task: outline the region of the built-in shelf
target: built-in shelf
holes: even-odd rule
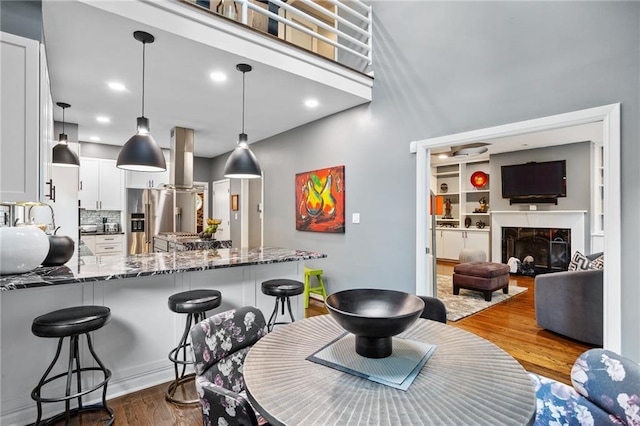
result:
[[[436,256],[439,258],[457,260],[460,250],[467,248],[480,249],[490,254],[490,215],[489,211],[481,213],[472,212],[475,209],[479,209],[486,202],[487,211],[490,206],[490,180],[482,188],[474,188],[471,182],[471,176],[476,172],[481,171],[488,174],[490,170],[490,162],[486,159],[481,160],[461,161],[463,162],[436,165],[432,168],[433,184],[432,189],[437,196],[442,197],[443,202],[449,199],[451,206],[450,215],[455,219],[439,219],[445,212],[435,218],[438,233],[436,247]],[[477,228],[476,223],[480,221],[485,223],[485,228]],[[441,191],[441,187],[446,184],[448,188],[446,193]],[[471,223],[468,228],[464,226],[465,221]]]

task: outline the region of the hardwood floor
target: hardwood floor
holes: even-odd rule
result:
[[[512,277],[519,286],[528,287],[527,291],[485,310],[455,322],[448,324],[478,335],[492,342],[513,356],[527,370],[570,384],[570,371],[573,363],[579,354],[592,347],[545,330],[536,325],[534,307],[534,280],[529,277]],[[108,401],[110,407],[115,411],[116,417],[115,425],[147,426],[160,425],[199,425],[203,423],[199,406],[184,407],[165,402],[164,395],[167,384],[163,384]],[[328,314],[322,302],[312,300],[306,312],[306,317]],[[71,424],[96,425],[100,417],[95,415],[85,415]],[[449,274],[453,272],[454,263],[438,262],[438,274]],[[486,367],[500,369],[499,365]]]
[[[570,373],[574,362],[580,354],[593,346],[576,341],[538,327],[535,320],[534,299],[534,279],[530,277],[512,276],[511,280],[517,281],[517,285],[529,289],[524,292],[490,308],[449,324],[480,336],[492,342],[513,356],[527,370],[565,383],[570,384]],[[438,274],[452,275],[455,263],[438,262]]]

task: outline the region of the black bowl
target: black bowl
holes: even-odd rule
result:
[[[328,296],[325,303],[331,316],[346,330],[356,335],[356,352],[363,356],[371,358],[383,358],[392,354],[392,336],[401,333],[414,323],[424,309],[424,301],[417,296],[395,290],[367,289],[353,289],[334,293]]]

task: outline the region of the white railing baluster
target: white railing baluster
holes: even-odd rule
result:
[[[370,33],[364,29],[356,25],[344,18],[340,16],[334,12],[331,12],[325,8],[319,5],[312,0],[297,0],[298,2],[303,3],[333,19],[368,38],[370,37]]]
[[[306,20],[313,23],[322,28],[332,33],[337,35],[341,38],[348,40],[352,43],[357,45],[365,49],[369,49],[368,45],[358,40],[351,36],[346,34],[318,19],[310,15],[306,14],[299,14]],[[269,0],[273,3],[284,9],[292,12],[296,15],[299,10],[289,5],[281,0]]]
[[[250,10],[258,14],[274,20],[334,47],[334,60],[338,62],[338,57],[343,58],[342,53],[347,53],[365,61],[368,68],[372,63],[372,7],[359,0],[349,0],[349,6],[338,0],[325,0],[330,4],[334,6],[333,10],[324,7],[311,0],[297,0],[299,4],[303,4],[319,13],[313,15],[286,3],[286,0],[270,0],[271,3],[286,11],[296,17],[301,18],[322,29],[332,36],[335,36],[335,40],[317,32],[307,27],[253,3],[249,0],[231,0],[241,5],[241,16],[238,20],[245,25],[249,25],[248,15]],[[348,29],[354,32],[349,34],[340,29],[339,25],[343,25],[342,29]],[[334,22],[333,26],[322,19],[323,17]],[[339,14],[338,11],[344,11],[348,16]],[[185,0],[194,4],[196,0]],[[362,12],[351,6],[363,9]],[[210,0],[214,2],[218,0]]]

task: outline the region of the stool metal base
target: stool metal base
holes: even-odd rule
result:
[[[290,296],[276,296],[276,300],[273,312],[272,313],[267,324],[267,328],[268,332],[272,331],[275,325],[282,325],[289,324],[295,321],[292,311],[290,300]],[[291,321],[289,322],[276,322],[279,303],[281,303],[281,314],[284,315],[285,313],[285,300],[287,305]]]
[[[64,337],[59,338],[57,350],[53,360],[47,369],[36,387],[32,390],[31,397],[37,404],[37,415],[36,426],[53,424],[63,419],[67,425],[71,418],[83,412],[96,411],[104,411],[109,414],[109,419],[105,425],[112,425],[115,419],[113,410],[107,406],[106,400],[107,386],[111,376],[111,371],[107,369],[95,353],[89,333],[85,333],[87,339],[90,352],[99,367],[81,367],[79,358],[79,335],[70,335],[69,363],[67,372],[47,378],[59,358]],[[66,376],[65,396],[55,397],[42,397],[41,393],[43,386]],[[81,374],[88,371],[101,371],[104,375],[104,380],[91,388],[82,390],[81,385]],[[46,420],[41,420],[42,414],[42,403],[50,403],[52,402],[65,402],[65,411]],[[97,390],[102,387],[102,403],[88,406],[84,406],[81,397]],[[71,395],[71,385],[73,373],[76,375],[76,393]],[[78,407],[71,409],[70,404],[71,399],[77,399]]]
[[[195,381],[195,373],[185,374],[187,365],[193,365],[195,362],[187,360],[187,349],[192,345],[187,340],[192,325],[204,320],[206,316],[206,312],[200,312],[187,315],[184,332],[178,344],[178,346],[171,350],[168,356],[169,360],[173,362],[174,366],[175,379],[169,385],[165,393],[165,399],[173,403],[181,405],[195,405],[200,403],[199,399],[189,400],[180,399],[175,396],[175,393],[179,387],[190,381]],[[179,374],[179,366],[182,365],[182,370]],[[181,351],[182,353],[182,359],[178,359]]]

